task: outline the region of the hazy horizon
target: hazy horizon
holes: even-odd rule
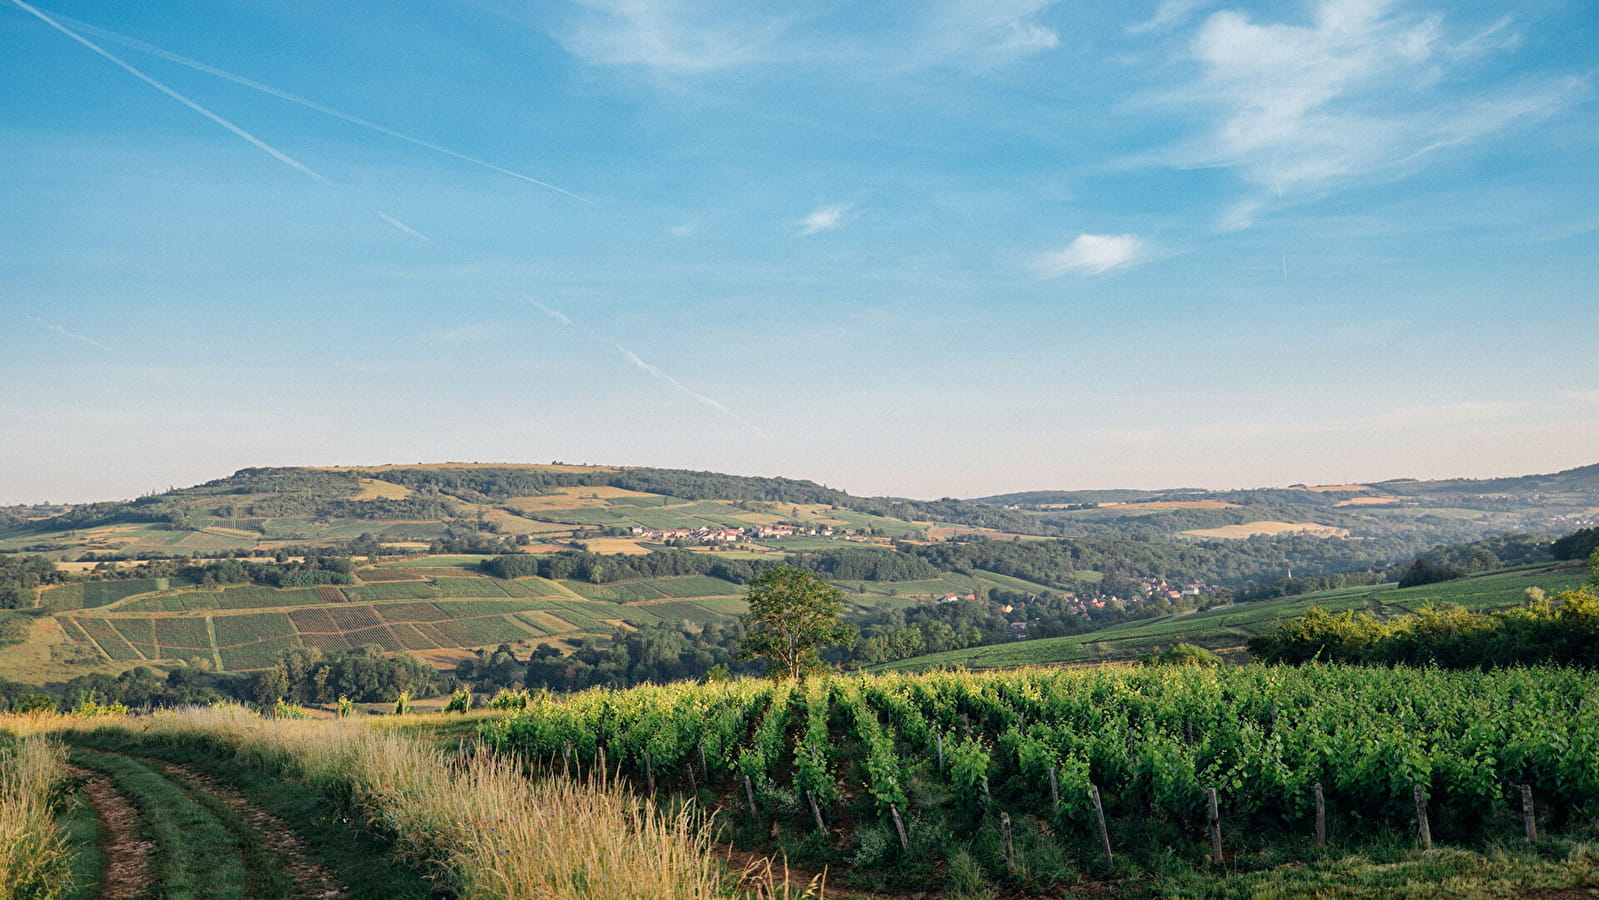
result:
[[[1518,3],[1334,0],[1285,4],[1159,0],[1109,7],[1035,0],[875,4],[471,0],[333,8],[255,0],[235,3],[0,0],[0,202],[0,310],[8,326],[0,370],[0,504],[121,499],[215,479],[245,466],[463,460],[588,461],[809,479],[861,495],[972,497],[1025,490],[1261,486],[1548,473],[1599,461],[1599,376],[1587,362],[1599,323],[1599,124],[1595,110],[1599,9],[1565,0]]]

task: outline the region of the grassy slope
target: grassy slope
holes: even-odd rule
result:
[[[1521,602],[1527,589],[1535,586],[1551,594],[1583,583],[1587,573],[1574,565],[1557,568],[1546,566],[1527,567],[1401,590],[1391,584],[1326,591],[1280,599],[1240,604],[1210,610],[1130,622],[1087,634],[1032,640],[920,656],[883,665],[876,670],[918,670],[942,666],[961,665],[974,668],[1001,668],[1010,666],[1129,659],[1178,641],[1220,650],[1239,648],[1252,636],[1272,630],[1279,622],[1303,614],[1311,605],[1330,611],[1369,610],[1384,616],[1405,615],[1428,603],[1455,603],[1473,609],[1504,608]]]

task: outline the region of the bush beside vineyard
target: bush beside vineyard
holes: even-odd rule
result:
[[[1546,828],[1590,824],[1599,814],[1599,675],[1569,669],[1518,669],[1487,673],[1410,669],[1363,669],[1313,665],[1300,668],[1048,670],[816,679],[799,686],[750,681],[534,696],[524,714],[480,726],[491,746],[557,767],[607,767],[637,783],[720,803],[736,837],[755,844],[775,838],[792,857],[898,874],[878,883],[906,885],[933,877],[943,859],[978,860],[996,880],[1036,884],[1059,882],[1102,864],[1089,786],[1099,787],[1117,852],[1170,854],[1197,863],[1207,850],[1205,789],[1216,787],[1229,840],[1256,846],[1298,840],[1308,846],[1314,818],[1313,785],[1322,785],[1334,838],[1351,844],[1414,828],[1413,787],[1427,791],[1433,834],[1442,840],[1479,844],[1520,827],[1511,805],[1518,785],[1530,784]],[[1016,822],[1016,872],[1008,875],[998,841],[1000,813]],[[904,823],[908,848],[901,843],[895,816]]]

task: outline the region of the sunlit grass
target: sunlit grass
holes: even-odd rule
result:
[[[57,896],[66,890],[71,878],[67,839],[56,824],[51,801],[57,787],[66,776],[64,749],[58,744],[36,734],[14,742],[0,732],[0,900],[24,900]]]
[[[616,784],[558,778],[528,779],[517,762],[479,753],[462,758],[365,716],[339,720],[271,720],[235,706],[100,720],[32,719],[23,727],[34,732],[72,729],[127,732],[134,740],[227,746],[245,763],[309,781],[363,809],[378,829],[394,838],[403,857],[434,869],[461,898],[659,898],[669,900],[781,893],[786,889],[767,876],[737,884],[712,854],[709,822],[690,807],[671,815]]]

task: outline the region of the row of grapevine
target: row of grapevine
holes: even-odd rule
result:
[[[820,827],[822,817],[885,823],[903,814],[937,817],[961,827],[1002,811],[1046,824],[1049,831],[1085,834],[1096,820],[1089,787],[1097,787],[1111,822],[1165,822],[1178,834],[1201,834],[1207,816],[1206,790],[1215,789],[1230,826],[1260,834],[1309,833],[1317,784],[1344,834],[1408,825],[1415,817],[1414,790],[1423,788],[1442,838],[1473,841],[1506,819],[1518,786],[1530,785],[1547,827],[1599,817],[1599,675],[1564,669],[1511,670],[1489,673],[1309,666],[1303,668],[1048,670],[827,678],[797,686],[748,681],[585,692],[565,698],[545,697],[516,718],[483,723],[484,738],[498,748],[552,761],[574,753],[579,765],[596,765],[602,747],[612,769],[678,791],[693,785],[715,789],[735,810],[756,802],[758,814],[787,820],[794,829]]]

